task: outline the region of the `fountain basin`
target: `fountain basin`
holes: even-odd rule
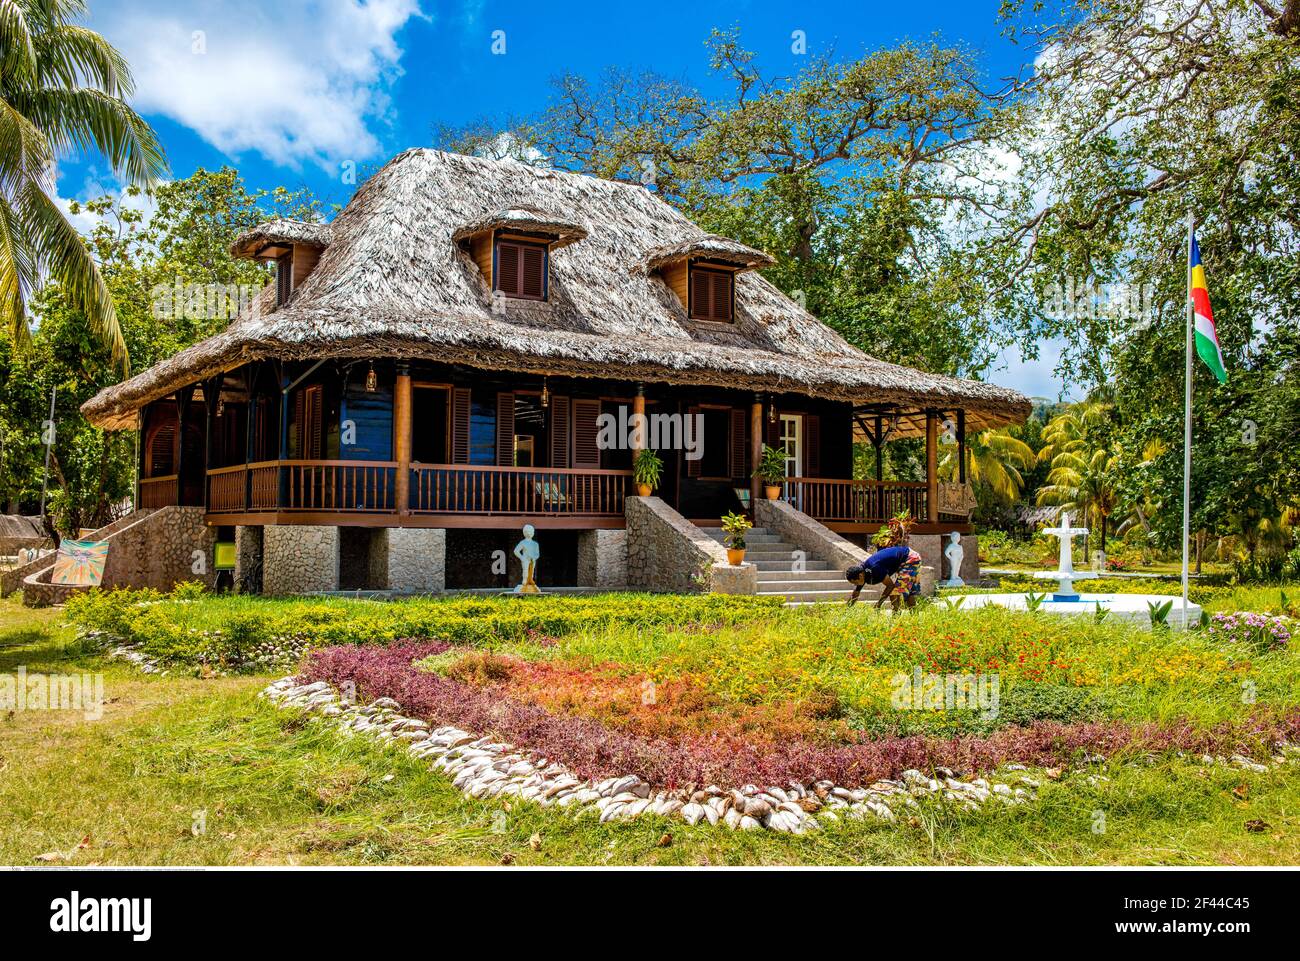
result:
[[[1173,603],[1165,622],[1172,628],[1184,629],[1181,597],[1147,594],[1081,594],[1069,599],[1056,595],[1047,597],[1037,609],[1043,613],[1093,617],[1099,607],[1109,612],[1108,618],[1150,625],[1149,603],[1161,604],[1172,599]],[[1017,610],[1028,610],[1027,594],[1023,593],[965,594],[962,609],[995,605]],[[1189,601],[1187,609],[1187,622],[1194,625],[1200,622],[1202,607]]]

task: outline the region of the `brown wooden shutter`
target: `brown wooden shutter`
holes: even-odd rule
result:
[[[820,435],[820,419],[818,415],[804,415],[804,442],[806,450],[804,457],[804,469],[807,476],[812,477],[820,476],[820,456],[821,452]]]
[[[690,272],[690,306],[689,313],[692,318],[708,318],[710,314],[710,296],[711,288],[707,272],[692,268]]]
[[[601,411],[600,401],[592,399],[574,399],[572,404],[573,420],[573,435],[572,456],[574,469],[600,469],[601,463],[598,441],[599,430],[598,421]]]
[[[780,411],[778,410],[772,415],[768,415],[772,418],[767,421],[764,428],[766,445],[772,447],[779,447],[780,441]]]
[[[517,245],[508,243],[498,243],[496,249],[496,263],[494,271],[495,287],[509,296],[519,296],[520,249]]]
[[[551,414],[550,435],[551,467],[564,469],[570,467],[570,447],[571,411],[569,398],[564,396],[552,396],[551,401]]]
[[[146,476],[164,476],[173,473],[172,466],[174,462],[176,435],[176,426],[172,424],[167,424],[156,429],[150,442],[148,460],[146,467]]]
[[[311,385],[298,391],[295,400],[295,424],[297,432],[297,456],[301,459],[319,459],[323,457],[323,393],[321,385]]]
[[[701,477],[702,457],[698,457],[694,459],[686,459],[686,472],[688,477],[693,478]],[[687,408],[687,417],[693,429],[700,424],[701,410],[698,406],[692,406]],[[700,443],[700,438],[696,437],[696,443]],[[704,433],[701,427],[700,434]]]
[[[733,274],[719,271],[708,275],[711,282],[711,310],[710,317],[715,320],[728,321],[732,319]]]
[[[498,466],[514,466],[514,394],[510,392],[498,392],[497,397],[496,461]]]
[[[746,430],[748,423],[748,413],[742,409],[732,409],[730,413],[730,478],[744,478],[748,473],[746,461],[747,448],[746,437]]]
[[[277,306],[287,303],[292,293],[292,254],[285,254],[276,259],[276,300]]]
[[[523,246],[522,250],[521,263],[520,293],[524,298],[543,299],[545,292],[545,278],[546,252],[544,248],[533,246]]]
[[[467,464],[470,460],[471,390],[467,388],[455,388],[452,392],[452,441],[451,462],[459,464]]]

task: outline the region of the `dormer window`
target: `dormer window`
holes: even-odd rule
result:
[[[691,263],[689,267],[689,315],[691,319],[732,322],[734,313],[734,271],[704,266]]]
[[[293,271],[292,252],[276,257],[276,306],[282,306],[288,302],[293,288]]]
[[[508,297],[541,301],[547,299],[548,285],[548,249],[546,244],[515,239],[498,238],[495,243],[493,275],[493,288]]]

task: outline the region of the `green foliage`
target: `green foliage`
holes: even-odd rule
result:
[[[68,617],[82,629],[100,631],[139,645],[146,654],[169,664],[216,667],[222,670],[291,668],[303,651],[314,647],[338,644],[385,643],[408,637],[445,640],[459,645],[490,645],[520,642],[533,635],[560,636],[617,625],[648,626],[692,618],[706,624],[724,624],[768,616],[780,608],[780,599],[707,595],[696,596],[618,595],[530,600],[468,597],[442,600],[365,601],[334,599],[281,600],[238,596],[199,596],[192,587],[184,586],[169,597],[154,591],[93,591],[72,597],[67,605]]]
[[[755,477],[769,485],[778,485],[786,476],[786,457],[782,449],[763,444],[758,466],[754,473]]]
[[[649,448],[643,448],[637,452],[633,465],[633,477],[634,483],[647,485],[653,489],[657,488],[660,482],[663,465],[662,457],[655,451]]]
[[[745,534],[754,526],[744,515],[730,512],[721,518],[721,525],[724,532],[724,539],[727,546],[735,550],[745,550],[746,546]]]

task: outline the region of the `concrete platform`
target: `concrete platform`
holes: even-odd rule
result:
[[[1099,606],[1109,612],[1109,617],[1150,625],[1149,603],[1161,604],[1172,599],[1173,603],[1166,621],[1169,626],[1180,629],[1184,628],[1181,597],[1146,594],[1079,594],[1078,600],[1055,601],[1050,594],[1037,610],[1045,613],[1092,617]],[[962,610],[991,605],[996,605],[1017,610],[1027,610],[1026,593],[991,593],[990,594],[942,595],[955,603],[958,596],[966,598],[961,604]],[[1202,611],[1200,606],[1189,601],[1187,611],[1188,621],[1194,625],[1200,622]]]

